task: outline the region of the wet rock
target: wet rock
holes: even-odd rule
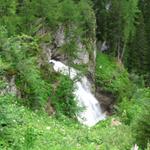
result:
[[[108,115],[111,115],[113,112],[113,108],[114,110],[113,106],[115,102],[115,98],[116,99],[113,95],[112,93],[108,92],[107,92],[103,90],[99,87],[96,87],[96,94],[95,94],[97,99],[98,99],[103,109],[104,110],[108,112]]]

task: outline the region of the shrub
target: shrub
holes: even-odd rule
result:
[[[110,58],[110,57],[104,54],[99,53],[97,54],[96,63],[96,86],[99,86],[103,88],[104,90],[109,91],[116,95],[120,99],[122,99],[124,97],[129,97],[132,95],[134,86],[133,85],[131,81],[129,79],[127,71],[125,70],[121,64],[117,63],[114,58]]]
[[[23,147],[28,150],[33,149],[34,144],[36,139],[36,135],[37,137],[35,129],[32,127],[28,127],[25,132],[24,138],[25,136],[25,138]]]
[[[26,35],[21,35],[23,36],[12,37],[7,39],[3,44],[1,54],[3,60],[5,60],[6,64],[11,64],[7,68],[6,73],[8,76],[15,75],[16,77],[16,83],[21,92],[22,97],[27,99],[29,100],[25,103],[30,105],[28,106],[37,106],[42,105],[47,101],[48,97],[50,94],[50,85],[47,83],[45,81],[42,77],[40,68],[38,66],[38,59],[39,49],[37,44],[36,39]]]
[[[146,148],[147,145],[150,140],[150,124],[149,120],[150,116],[150,100],[149,103],[145,104],[143,108],[143,112],[140,113],[136,121],[136,123],[137,124],[133,125],[133,129],[135,130],[135,134],[136,140],[140,147],[142,148]]]
[[[0,129],[0,150],[1,148],[4,149],[9,145],[12,145],[10,144],[14,143],[16,136],[18,136],[19,139],[19,135],[15,134],[17,135],[14,134],[16,131],[15,129],[17,125],[21,125],[23,122],[23,120],[21,116],[20,117],[20,113],[22,109],[18,109],[14,107],[16,104],[16,100],[17,98],[10,95],[6,95],[4,96],[0,96],[0,127],[1,131]],[[15,136],[12,136],[12,132],[14,135]]]
[[[15,33],[17,29],[17,25],[18,19],[16,14],[17,2],[16,0],[7,1],[3,0],[0,0],[0,5],[1,3],[0,8],[0,25],[2,25],[6,27],[8,31],[8,34],[11,35]]]
[[[136,103],[141,110],[142,111],[136,112],[135,117],[133,120],[131,126],[132,124],[133,132],[134,130],[136,140],[139,145],[142,149],[146,148],[147,145],[150,140],[150,120],[149,122],[150,114],[150,89],[146,88],[148,89],[144,88],[146,89],[139,89],[133,98],[135,99]],[[134,104],[132,108],[133,110],[134,108]]]
[[[77,149],[81,150],[85,149],[89,150],[98,148],[104,150],[110,149],[115,150],[121,150],[119,149],[127,150],[131,148],[133,144],[133,138],[129,126],[122,125],[117,127],[110,125],[110,119],[106,121],[103,121],[94,127],[89,129],[89,128],[82,126],[67,118],[63,116],[61,121],[53,117],[48,117],[44,112],[40,113],[38,111],[35,113],[25,107],[24,107],[17,103],[17,98],[10,95],[6,95],[0,98],[0,136],[0,149],[22,150],[23,149],[44,150],[51,149],[49,150],[58,149],[66,149],[64,150],[70,149],[72,150]]]
[[[57,113],[57,115],[62,114],[67,116],[73,118],[75,117],[78,111],[77,103],[75,99],[74,93],[72,92],[74,92],[74,88],[73,81],[68,78],[70,77],[66,76],[62,76],[62,74],[58,79],[57,85],[54,90],[53,93],[52,98],[51,96],[52,104],[53,104],[55,109]]]
[[[138,89],[136,93],[135,93],[130,101],[128,99],[124,99],[120,104],[119,109],[121,113],[121,117],[122,121],[131,126],[133,132],[135,136],[137,144],[142,148],[146,148],[146,146],[148,143],[150,139],[150,128],[149,130],[150,124],[149,120],[150,116],[150,89],[146,89],[147,88],[143,89]]]

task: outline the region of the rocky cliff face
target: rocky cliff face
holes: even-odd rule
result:
[[[67,62],[67,58],[64,53],[60,50],[63,46],[63,45],[67,43],[68,41],[67,37],[65,35],[65,30],[64,26],[59,26],[59,28],[53,33],[51,38],[52,40],[52,42],[49,38],[49,41],[41,43],[41,47],[43,52],[44,60],[45,58],[47,62],[52,59],[58,60],[63,62],[65,63]],[[87,45],[81,42],[80,37],[79,37],[76,42],[77,48],[77,56],[73,61],[74,64],[80,65],[84,65],[88,67],[88,71],[94,73],[95,64],[96,52],[96,46],[95,41],[96,41],[95,37],[93,38],[88,37],[86,40],[90,42],[88,44],[91,49],[89,53],[89,51]],[[45,29],[41,29],[37,34],[41,35],[42,34],[48,34],[49,31]]]

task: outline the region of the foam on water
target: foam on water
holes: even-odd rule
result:
[[[102,112],[100,105],[98,101],[92,93],[91,90],[91,85],[87,78],[84,76],[82,76],[80,81],[76,81],[75,84],[75,89],[74,93],[79,106],[86,108],[76,116],[79,122],[90,127],[95,125],[95,124],[101,120],[103,120],[106,118],[106,114]],[[70,78],[73,79],[77,76],[80,72],[74,69],[75,68],[70,68],[61,62],[54,60],[50,60],[50,63],[53,63],[53,67],[56,72],[59,72],[65,75],[69,75],[70,73]]]

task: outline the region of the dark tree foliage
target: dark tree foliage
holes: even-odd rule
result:
[[[148,59],[148,44],[145,31],[145,26],[142,14],[141,14],[139,18],[139,25],[138,23],[136,33],[132,41],[128,46],[128,53],[129,53],[128,55],[127,66],[130,72],[135,71],[137,73],[141,74],[145,74],[147,73],[149,68],[148,61],[149,57]]]
[[[108,48],[106,52],[107,53],[112,56],[113,56],[117,57],[119,61],[121,60],[130,72],[135,72],[139,74],[144,76],[146,82],[148,82],[150,77],[150,43],[150,18],[149,20],[150,12],[149,10],[150,6],[150,1],[148,0],[139,0],[141,1],[135,0],[121,0],[123,1],[114,0],[108,1],[110,0],[93,0],[94,4],[94,8],[96,16],[97,24],[97,40],[102,42],[106,41]]]

